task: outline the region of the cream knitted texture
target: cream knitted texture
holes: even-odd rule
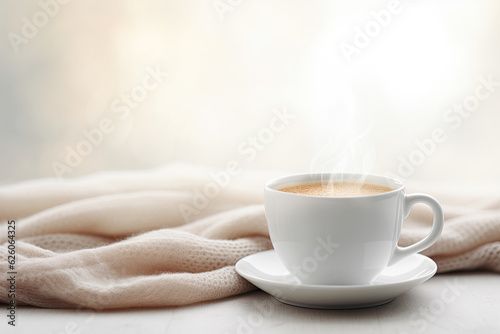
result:
[[[262,189],[265,181],[276,174],[242,174],[237,177],[228,177],[215,171],[210,175],[208,169],[179,165],[172,165],[151,171],[102,173],[72,180],[37,180],[0,188],[0,217],[1,221],[0,250],[0,271],[7,273],[7,220],[16,219],[16,298],[19,303],[51,308],[72,307],[84,307],[102,309],[183,305],[226,297],[252,290],[253,286],[240,277],[234,270],[235,263],[244,256],[271,248],[262,203]],[[435,194],[445,208],[446,222],[442,237],[435,245],[424,252],[438,263],[438,272],[481,269],[500,272],[500,198],[488,197],[479,198],[453,197]],[[415,242],[427,235],[433,216],[427,208],[416,206],[403,227],[400,244],[407,245]],[[0,303],[7,303],[8,282],[3,278],[0,283]],[[218,184],[219,191],[211,196],[200,196],[208,183]]]

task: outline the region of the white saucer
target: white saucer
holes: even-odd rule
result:
[[[437,266],[433,260],[423,255],[418,254],[412,255],[387,268],[369,285],[312,285],[302,284],[286,270],[273,249],[248,256],[237,262],[236,271],[246,279],[259,288],[270,294],[283,303],[301,307],[327,309],[346,309],[370,307],[384,304],[431,278],[436,272]]]

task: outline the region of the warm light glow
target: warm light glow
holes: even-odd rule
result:
[[[272,169],[308,171],[314,161],[321,169],[353,169],[382,173],[395,170],[400,156],[407,156],[416,149],[415,141],[428,138],[435,127],[443,127],[443,113],[474,92],[479,77],[491,75],[500,81],[498,32],[500,28],[500,6],[496,0],[460,1],[401,1],[402,10],[387,19],[379,16],[389,9],[389,1],[343,1],[262,0],[233,2],[234,7],[221,16],[209,2],[151,0],[147,2],[125,1],[69,2],[16,53],[7,38],[0,40],[0,96],[2,115],[0,148],[5,161],[17,161],[19,153],[31,163],[3,164],[0,173],[6,182],[28,178],[54,176],[52,161],[64,161],[68,147],[74,148],[87,137],[82,133],[95,129],[104,118],[111,118],[115,127],[67,177],[74,177],[102,170],[147,168],[177,160],[221,166],[231,159],[246,159],[237,152],[238,145],[268,126],[275,108],[288,108],[296,117],[247,163],[245,169]],[[494,142],[500,141],[496,124],[500,123],[499,93],[493,93],[458,128],[446,132],[447,138],[414,174],[415,178],[456,178],[461,170],[455,164],[488,171],[473,177],[487,179],[496,174]],[[113,102],[143,83],[148,66],[170,72],[169,78],[151,92],[122,120],[112,107]],[[21,33],[24,16],[31,18],[40,7],[37,2],[0,3],[0,26],[3,37],[10,32]],[[385,22],[366,45],[360,48],[347,59],[341,48],[342,43],[352,43],[359,29],[364,30],[367,24],[376,29],[377,17]],[[482,149],[471,162],[461,153],[462,147]]]

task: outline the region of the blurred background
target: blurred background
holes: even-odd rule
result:
[[[152,0],[148,1],[114,0],[52,0],[18,1],[0,0],[0,185],[46,177],[72,178],[101,171],[149,169],[178,161],[224,169],[229,160],[237,160],[245,170],[277,170],[289,172],[326,171],[363,171],[453,187],[499,189],[500,97],[500,1],[494,0],[389,1],[275,0]]]

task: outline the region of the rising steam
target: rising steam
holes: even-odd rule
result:
[[[356,108],[353,96],[349,96],[342,105],[329,112],[327,116],[323,115],[320,121],[322,125],[317,125],[330,131],[328,144],[316,153],[311,162],[310,167],[310,172],[315,173],[321,173],[321,181],[324,186],[333,187],[334,183],[330,173],[357,173],[366,174],[370,173],[374,165],[376,157],[374,143],[370,140],[371,120],[367,115],[356,112]],[[334,180],[341,182],[343,178]]]

